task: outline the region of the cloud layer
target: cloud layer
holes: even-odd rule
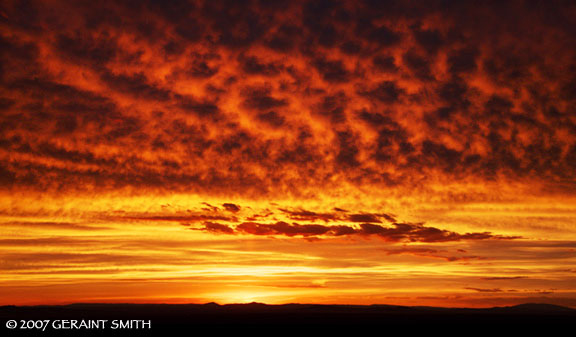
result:
[[[272,236],[286,236],[290,237],[295,236],[309,237],[330,236],[374,236],[382,239],[388,242],[440,242],[470,240],[505,239],[517,239],[517,236],[510,236],[494,235],[489,232],[461,234],[432,227],[427,227],[422,224],[402,223],[393,223],[389,226],[367,223],[363,223],[358,226],[344,225],[334,225],[330,226],[314,224],[309,224],[289,223],[282,221],[274,223],[243,222],[233,227],[229,225],[208,221],[203,223],[200,229],[211,233],[228,234],[246,234]]]
[[[6,1],[0,9],[2,56],[0,114],[0,183],[6,188],[95,191],[121,189],[152,190],[261,196],[313,194],[320,187],[329,190],[347,185],[368,188],[414,187],[432,183],[501,181],[507,180],[549,184],[565,189],[572,185],[576,166],[576,121],[572,110],[576,99],[574,71],[574,6],[564,2],[533,3],[529,1],[470,3],[435,1],[418,2],[276,1],[215,1],[127,2],[105,1],[92,4],[71,2]]]

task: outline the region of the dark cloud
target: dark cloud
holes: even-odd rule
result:
[[[318,43],[323,46],[329,47],[334,46],[338,38],[337,31],[335,24],[342,17],[338,15],[340,13],[340,3],[331,1],[319,0],[321,1],[313,1],[305,3],[302,9],[302,21],[303,25],[310,32],[310,36]]]
[[[504,52],[496,52],[499,54],[488,57],[483,60],[483,68],[492,79],[501,85],[506,86],[514,85],[519,81],[526,78],[528,74],[529,63],[523,58],[521,56]]]
[[[348,217],[349,220],[353,222],[377,223],[381,223],[381,221],[377,215],[373,214],[350,214]]]
[[[231,203],[225,203],[221,205],[226,209],[226,210],[234,213],[240,211],[241,207],[238,205]]]
[[[271,89],[268,87],[253,87],[247,88],[244,92],[244,104],[247,108],[256,110],[261,111],[265,111],[281,107],[288,105],[288,101],[284,99],[278,98],[271,96]]]
[[[429,53],[433,54],[437,53],[444,43],[444,40],[441,33],[436,30],[426,30],[414,29],[414,35],[415,39],[420,46]]]
[[[434,165],[446,165],[446,169],[448,170],[459,165],[462,155],[461,153],[455,150],[448,148],[442,144],[439,144],[429,140],[425,140],[422,145],[422,151],[423,157],[429,160],[434,161]]]
[[[60,160],[81,163],[95,164],[104,166],[107,165],[112,165],[115,163],[113,160],[101,158],[97,158],[93,153],[89,152],[82,152],[73,150],[69,150],[55,146],[49,143],[40,143],[33,151],[31,148],[31,151],[53,158]]]
[[[512,276],[508,277],[483,277],[482,280],[496,281],[501,280],[512,280],[521,279],[525,279],[528,277],[524,276]]]
[[[440,86],[438,89],[438,95],[441,100],[447,105],[447,108],[451,108],[461,110],[465,110],[469,107],[470,103],[467,94],[469,89],[466,84],[466,83],[461,80],[456,79],[451,81],[440,84]]]
[[[16,176],[14,172],[8,167],[4,165],[0,164],[0,186],[9,187],[14,183]]]
[[[257,118],[262,121],[273,127],[280,127],[284,125],[286,121],[284,117],[274,111],[269,111],[267,112],[262,112],[257,115]]]
[[[315,108],[314,112],[323,117],[327,118],[327,120],[334,124],[340,124],[346,121],[346,109],[348,102],[348,98],[343,92],[339,92],[332,95],[328,95],[324,96],[319,104]]]
[[[499,288],[479,288],[467,287],[463,289],[472,290],[477,292],[488,293],[498,293],[503,292],[505,291]]]
[[[349,71],[341,60],[331,60],[324,58],[317,58],[312,64],[320,74],[325,81],[331,83],[340,83],[349,81],[351,79],[351,75]]]
[[[369,41],[381,47],[390,47],[400,43],[402,37],[399,33],[394,31],[385,25],[377,26],[368,21],[360,21],[360,19],[357,23],[357,33],[361,36],[365,38]]]
[[[510,100],[505,97],[498,95],[492,95],[485,105],[486,113],[488,116],[503,117],[510,114],[511,109],[513,108],[513,104]]]
[[[432,80],[433,78],[431,71],[431,65],[429,60],[425,56],[417,54],[413,49],[404,54],[402,59],[405,66],[416,78],[423,80]]]
[[[226,225],[213,222],[203,222],[204,230],[205,230],[212,233],[231,234],[235,233],[234,232],[234,230],[230,227]]]
[[[397,71],[398,67],[396,66],[394,57],[390,56],[376,55],[372,60],[373,65],[375,69],[379,70],[379,71],[392,73]]]
[[[135,96],[136,97],[158,101],[166,101],[171,98],[171,94],[169,90],[162,89],[147,82],[147,79],[142,73],[130,76],[118,74],[104,73],[102,76],[102,80],[108,85],[116,89],[120,92]]]
[[[462,234],[423,225],[419,223],[404,223],[392,222],[394,218],[386,214],[373,214],[363,213],[351,214],[344,218],[339,218],[336,214],[320,213],[304,210],[295,210],[279,209],[293,220],[304,221],[311,221],[322,220],[326,222],[363,222],[358,225],[348,225],[342,224],[326,225],[291,223],[280,221],[273,223],[246,221],[234,226],[215,223],[208,221],[203,223],[201,230],[229,234],[245,234],[271,236],[294,236],[311,237],[326,236],[330,237],[345,236],[374,236],[389,242],[425,242],[429,243],[468,240],[512,240],[520,237],[494,235],[488,232],[480,233],[466,233]],[[427,253],[434,253],[432,257],[436,257],[451,261],[481,259],[477,256],[443,254],[443,252],[430,251]],[[162,217],[161,220],[177,221],[181,220],[196,221],[207,219],[237,220],[211,216],[196,216],[188,218],[180,217]],[[391,222],[390,224],[381,225],[381,217]],[[401,251],[390,251],[389,254],[402,254],[407,252]],[[139,219],[151,220],[156,217],[139,217]],[[268,216],[263,216],[261,220],[265,220]],[[418,253],[425,253],[423,250]]]
[[[209,78],[217,74],[219,70],[218,66],[209,64],[208,61],[199,59],[194,59],[190,65],[189,68],[184,71],[183,74],[188,77],[189,76],[194,78],[198,78],[203,79]]]
[[[322,220],[326,222],[336,220],[339,218],[336,214],[326,213],[319,213],[302,209],[298,210],[279,209],[283,212],[289,215],[290,219],[297,220],[303,221],[301,220],[311,221]]]
[[[360,118],[365,122],[377,129],[386,128],[386,130],[390,130],[397,129],[401,128],[392,118],[384,114],[370,112],[365,110],[363,110],[358,113],[359,118]]]
[[[207,215],[203,214],[193,215],[150,215],[144,214],[142,215],[133,215],[121,216],[118,218],[129,220],[152,221],[186,222],[194,222],[206,220],[214,220],[233,221],[234,218],[223,215]]]
[[[375,214],[378,216],[390,222],[395,222],[397,221],[395,217],[391,215],[382,213],[380,214]]]
[[[348,131],[344,131],[337,134],[338,146],[338,151],[337,155],[335,159],[337,164],[341,167],[356,167],[360,165],[357,157],[359,150],[356,144],[355,139],[356,139],[355,135]]]
[[[323,235],[331,231],[331,226],[315,225],[314,224],[308,225],[302,225],[295,223],[291,224],[281,221],[274,224],[266,224],[251,222],[246,222],[241,224],[236,227],[236,230],[241,233],[256,235],[274,235],[297,236],[303,236],[305,237]],[[339,235],[343,235],[342,227],[337,227],[335,232]]]
[[[203,31],[204,27],[197,21],[188,19],[189,20],[184,20],[179,23],[175,27],[174,31],[181,37],[187,40],[192,42],[196,42],[200,40],[203,36]]]
[[[340,49],[343,53],[351,55],[354,55],[359,54],[362,50],[362,46],[358,43],[354,41],[349,41],[345,42],[340,45]]]
[[[273,76],[278,75],[282,68],[280,65],[273,63],[266,63],[253,56],[249,56],[247,57],[242,57],[240,60],[242,70],[248,74],[255,74],[267,76]]]
[[[269,225],[265,224],[245,223],[238,225],[237,228],[242,232],[253,234],[263,235],[264,232],[267,235],[281,235],[292,236],[301,235],[305,237],[321,235],[327,233],[330,229],[329,227],[320,225],[301,225],[296,223],[290,224],[282,221]]]
[[[55,47],[61,52],[63,56],[73,62],[100,68],[118,56],[119,50],[116,40],[112,37],[106,35],[95,37],[89,34],[82,35],[78,32],[69,35],[64,33],[60,34],[56,37]]]
[[[259,15],[257,9],[234,1],[210,1],[205,3],[202,9],[198,14],[208,21],[207,26],[210,28],[213,35],[214,42],[233,49],[241,49],[247,47],[261,39],[266,30],[265,22],[267,18]]]
[[[366,235],[376,235],[388,241],[397,242],[397,241],[420,242],[441,242],[467,240],[505,239],[514,239],[518,237],[495,236],[490,233],[471,233],[461,234],[440,229],[433,227],[427,227],[422,224],[404,223],[393,223],[392,227],[388,226],[384,226],[368,223],[364,223],[360,225],[361,229],[357,234]]]
[[[176,106],[186,113],[191,113],[203,118],[218,118],[220,110],[217,104],[211,101],[207,100],[200,100],[191,96],[187,96],[177,95],[175,98]]]
[[[402,89],[398,87],[396,83],[392,81],[384,81],[379,83],[378,83],[376,87],[363,91],[361,91],[361,94],[369,98],[380,102],[389,104],[397,102],[403,93]]]
[[[29,67],[35,64],[39,56],[39,49],[37,45],[31,42],[19,41],[18,39],[2,36],[0,36],[0,58],[4,63],[0,69],[1,78],[11,70],[6,67],[11,65],[14,66],[21,62],[27,63]]]
[[[443,250],[428,248],[421,248],[406,247],[402,248],[386,249],[383,251],[388,255],[410,255],[422,257],[440,259],[445,260],[449,262],[460,261],[467,261],[475,259],[485,259],[484,257],[476,256],[454,255],[447,251]]]
[[[336,236],[352,235],[357,233],[357,229],[354,228],[350,226],[340,225],[335,225],[330,227],[330,234]]]
[[[302,35],[302,31],[301,28],[292,24],[285,23],[274,29],[269,33],[267,38],[265,44],[272,49],[276,50],[280,52],[288,52],[292,50],[295,46],[297,42],[297,37]]]
[[[476,57],[478,53],[475,49],[470,48],[466,49],[458,50],[451,53],[447,60],[449,69],[451,73],[457,74],[473,72],[476,68]]]

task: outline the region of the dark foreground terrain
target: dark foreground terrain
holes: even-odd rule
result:
[[[380,326],[384,328],[399,328],[406,332],[414,330],[465,328],[467,333],[504,326],[524,331],[533,328],[543,328],[550,333],[576,326],[576,309],[544,304],[525,304],[516,306],[481,309],[391,306],[387,305],[358,306],[352,305],[312,305],[302,304],[268,305],[258,303],[226,305],[211,304],[194,304],[175,305],[171,304],[76,304],[60,306],[0,306],[1,336],[23,335],[45,336],[84,335],[136,336],[161,335],[190,335],[205,335],[199,331],[217,331],[221,329],[251,329],[253,333],[263,328],[274,326],[272,331],[281,332],[284,328],[294,330],[305,329],[307,325],[325,326],[334,329],[354,327],[361,328]],[[17,326],[9,330],[10,325]]]

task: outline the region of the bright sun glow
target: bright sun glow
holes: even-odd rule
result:
[[[236,292],[232,292],[221,294],[214,295],[219,299],[216,302],[224,304],[228,304],[251,303],[255,302],[262,303],[275,303],[272,299],[270,294],[263,294],[258,292],[252,291],[238,291]]]

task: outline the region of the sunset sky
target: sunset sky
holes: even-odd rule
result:
[[[62,304],[80,302],[193,303],[293,303],[382,304],[484,307],[539,302],[576,307],[576,5],[575,1],[262,1],[23,1],[6,0],[0,4],[0,305]]]

